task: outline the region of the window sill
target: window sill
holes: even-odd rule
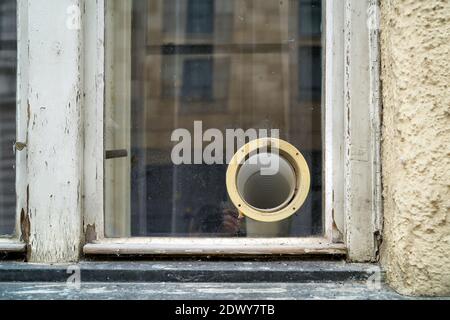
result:
[[[186,283],[83,283],[78,287],[71,287],[64,283],[0,283],[0,299],[17,300],[149,300],[214,300],[218,301],[231,300],[251,300],[256,301],[267,300],[349,300],[404,300],[409,298],[397,294],[384,283],[377,289],[371,289],[364,283],[347,282],[343,283],[327,283],[323,282],[297,283]]]
[[[212,261],[208,262],[194,261],[156,261],[154,262],[84,262],[74,265],[42,265],[8,262],[0,263],[0,298],[17,299],[169,299],[240,299],[248,300],[263,299],[404,299],[404,297],[395,293],[382,282],[383,274],[377,266],[372,264],[349,264],[342,261],[266,261],[262,262],[238,261]],[[76,270],[80,271],[80,282],[78,287],[73,283],[67,283],[68,279]],[[380,283],[373,287],[368,284],[375,272],[379,272]]]
[[[26,245],[23,243],[19,241],[12,239],[4,238],[0,238],[0,253],[22,253],[26,251]]]

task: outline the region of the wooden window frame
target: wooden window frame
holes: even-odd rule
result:
[[[280,238],[268,239],[160,238],[148,237],[126,238],[106,238],[104,234],[103,201],[103,110],[103,82],[104,72],[102,64],[105,49],[103,45],[104,15],[104,0],[99,0],[96,5],[88,5],[85,20],[88,32],[85,36],[86,57],[96,57],[85,61],[88,70],[97,70],[85,76],[87,88],[95,85],[98,90],[85,90],[93,94],[86,98],[86,124],[85,175],[84,228],[87,234],[87,243],[84,247],[84,254],[151,254],[199,255],[308,254],[347,254],[353,261],[374,261],[377,254],[376,234],[380,231],[377,225],[379,214],[379,157],[378,64],[378,37],[368,32],[366,15],[368,7],[374,3],[368,0],[325,1],[324,20],[324,61],[324,88],[323,105],[332,107],[324,107],[324,139],[325,181],[325,236],[313,238]]]
[[[379,47],[378,31],[369,29],[367,22],[370,7],[378,5],[377,0],[360,0],[324,1],[323,29],[324,33],[323,109],[324,169],[324,237],[315,238],[236,239],[136,238],[107,239],[104,230],[104,142],[105,38],[105,1],[67,0],[40,1],[18,0],[19,15],[17,140],[27,146],[17,154],[17,232],[13,239],[0,239],[0,251],[23,251],[27,245],[31,261],[46,262],[63,262],[79,260],[81,250],[87,255],[145,254],[154,255],[197,255],[336,254],[347,255],[349,261],[375,261],[378,256],[378,241],[381,234],[382,217],[381,206],[380,140]],[[81,28],[65,32],[54,32],[54,19],[63,24],[62,10],[75,5],[81,10]],[[52,126],[62,127],[69,122],[70,129],[64,138],[71,142],[63,146],[64,152],[55,151],[56,156],[45,146],[61,144],[61,137],[46,135],[45,119]],[[58,45],[65,50],[57,64],[64,72],[64,84],[57,83],[57,77],[41,72],[47,67],[51,68],[55,63],[53,55],[58,53]],[[55,194],[51,207],[44,196],[53,189],[55,184],[65,182],[64,191]],[[57,96],[61,86],[74,94],[67,97]],[[44,122],[34,125],[30,117],[36,113]],[[62,166],[58,177],[47,178],[55,172],[54,166]],[[46,95],[36,96],[36,92],[46,91]],[[42,106],[52,110],[51,115]],[[42,167],[47,160],[50,166]]]
[[[15,229],[13,235],[3,236],[0,235],[0,253],[14,253],[26,251],[26,245],[23,240],[21,218],[22,208],[26,207],[26,196],[27,192],[26,181],[26,153],[21,151],[26,148],[27,134],[27,101],[21,98],[27,95],[27,90],[26,81],[21,80],[28,77],[28,68],[26,56],[28,38],[26,18],[26,2],[22,0],[18,0],[17,3],[17,67],[16,112],[16,143],[15,147],[16,151],[16,178],[15,182],[16,194],[16,200]]]

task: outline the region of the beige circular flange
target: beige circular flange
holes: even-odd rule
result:
[[[302,206],[309,192],[310,186],[310,172],[306,161],[300,151],[292,145],[284,140],[272,138],[262,138],[250,142],[239,149],[233,157],[228,167],[226,177],[226,183],[228,194],[232,202],[242,215],[246,216],[254,220],[262,222],[275,222],[283,220],[296,213]],[[294,196],[285,206],[276,211],[260,210],[248,204],[241,196],[237,188],[237,176],[241,167],[244,162],[251,154],[255,154],[258,150],[263,148],[267,148],[264,150],[276,149],[280,155],[286,159],[295,171],[296,180]]]

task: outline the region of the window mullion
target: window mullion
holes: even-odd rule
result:
[[[82,49],[81,0],[43,0],[41,1],[28,1],[28,47],[27,136],[27,181],[26,202],[22,221],[28,221],[28,228],[22,228],[26,233],[21,235],[28,243],[30,262],[66,262],[78,260],[80,251],[81,227],[82,179],[82,103],[83,99],[82,76]]]

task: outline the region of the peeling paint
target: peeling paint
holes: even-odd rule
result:
[[[27,197],[28,209],[23,211],[23,224],[29,244],[29,261],[43,263],[76,262],[79,258],[82,235],[81,202],[81,188],[83,155],[82,148],[82,123],[81,118],[82,102],[79,96],[82,85],[82,76],[80,68],[82,64],[82,30],[67,30],[66,25],[66,15],[59,12],[66,12],[67,7],[81,2],[81,0],[35,0],[26,2],[26,18],[29,54],[28,59],[27,77],[20,80],[27,88],[27,104],[26,108],[27,120],[27,155],[26,162],[27,182],[31,191]]]
[[[367,29],[368,8],[373,5],[375,0],[345,0],[345,10],[344,53],[345,57],[344,74],[344,133],[345,137],[344,150],[344,208],[346,225],[345,234],[345,242],[349,248],[349,257],[350,261],[369,262],[376,261],[377,244],[373,235],[379,228],[378,223],[381,213],[378,204],[381,200],[379,147],[377,140],[377,133],[380,129],[379,119],[379,74],[376,67],[380,62],[377,54],[378,46],[378,37]]]
[[[22,209],[21,212],[20,220],[21,232],[21,236],[20,240],[26,243],[27,244],[29,243],[30,235],[30,228],[31,230],[30,224],[30,220],[27,212],[26,214],[24,209]]]
[[[84,229],[87,230],[89,225],[95,227],[96,238],[101,239],[104,235],[104,217],[103,188],[104,184],[103,175],[104,166],[103,159],[104,142],[103,131],[103,115],[104,109],[97,107],[104,105],[104,44],[103,40],[104,34],[104,12],[105,4],[103,0],[95,1],[84,1],[84,8],[85,14],[82,21],[86,25],[84,37],[84,55],[87,57],[96,57],[93,59],[84,59],[83,84],[83,90],[79,90],[80,97],[83,101],[84,107],[84,112],[82,116],[84,120],[84,161],[83,165],[84,173],[81,190],[84,216]],[[92,236],[84,237],[90,239]]]
[[[97,236],[95,224],[91,225],[89,223],[86,227],[85,235],[85,239],[86,243],[89,243],[95,241],[93,240],[97,240]]]

